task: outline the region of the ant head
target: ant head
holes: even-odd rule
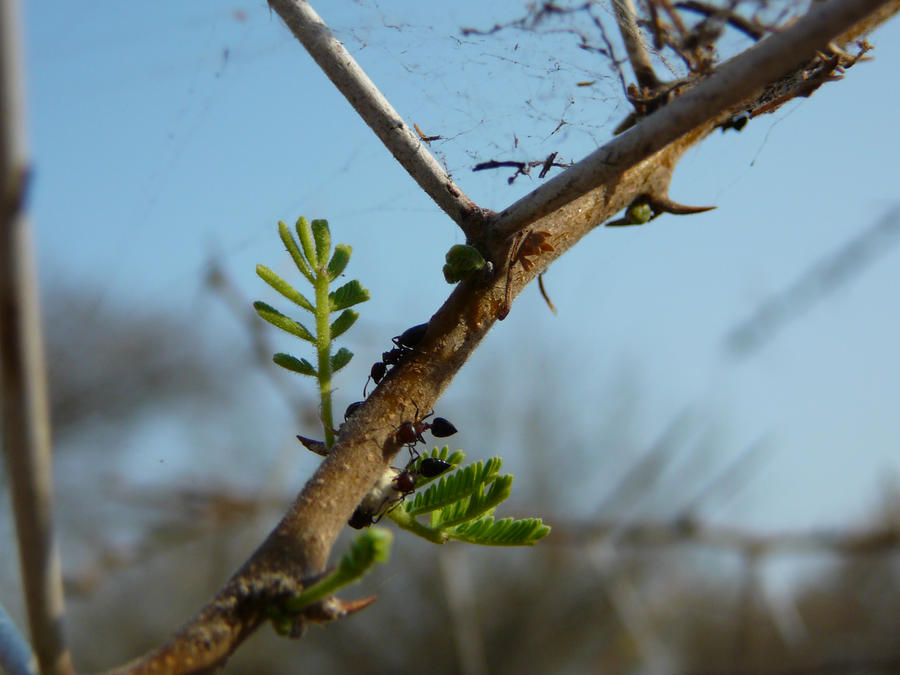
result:
[[[366,396],[366,390],[370,380],[374,382],[376,386],[381,382],[385,375],[387,370],[387,364],[380,361],[373,364],[371,368],[369,377],[364,386],[363,395]]]

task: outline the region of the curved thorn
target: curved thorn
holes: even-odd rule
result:
[[[715,206],[691,206],[685,205],[675,202],[667,197],[651,197],[648,202],[652,209],[658,213],[668,213],[678,215],[686,215],[700,213],[715,209]]]
[[[327,447],[324,442],[298,435],[295,437],[309,450],[315,454],[325,457],[328,453]]]

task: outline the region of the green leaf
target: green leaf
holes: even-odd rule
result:
[[[342,312],[335,321],[331,323],[330,330],[331,338],[334,339],[341,335],[353,325],[358,318],[359,314],[353,310],[346,309]]]
[[[369,291],[363,288],[358,280],[352,280],[329,294],[332,312],[342,310],[369,299]]]
[[[309,224],[302,215],[297,221],[295,225],[305,257],[309,264],[314,270],[317,266],[317,259],[312,231]]]
[[[414,501],[405,503],[405,509],[410,515],[415,516],[426,514],[456,503],[482,491],[485,484],[495,481],[498,477],[498,472],[502,464],[502,460],[496,457],[488,460],[486,464],[477,462],[451,474],[442,476],[437,484],[432,484],[426,491],[417,493]]]
[[[451,527],[475,519],[492,512],[495,507],[507,499],[511,492],[513,477],[509,475],[497,476],[486,494],[482,494],[482,485],[474,490],[469,498],[448,506],[432,515],[432,527]]]
[[[315,344],[315,337],[300,323],[282,314],[274,308],[261,301],[255,301],[254,307],[260,316],[265,320],[277,327],[302,339]]]
[[[332,594],[340,588],[356,582],[376,564],[386,562],[388,558],[393,537],[392,533],[381,528],[370,528],[357,536],[351,545],[350,551],[343,556],[337,568],[326,574],[306,588],[297,596],[285,599],[282,605],[284,611],[291,613],[299,612],[303,608]]]
[[[348,263],[352,252],[352,247],[345,244],[340,244],[335,247],[334,253],[328,264],[327,272],[330,280],[332,281],[342,274]]]
[[[347,349],[342,347],[335,354],[331,356],[330,360],[332,373],[335,373],[348,364],[353,357],[353,353]]]
[[[308,299],[284,280],[266,266],[259,264],[257,267],[257,274],[268,284],[286,298],[291,301],[310,312],[314,313],[315,309]]]
[[[551,528],[543,524],[541,519],[531,518],[518,520],[507,518],[495,522],[491,516],[472,522],[462,524],[447,533],[451,538],[474,544],[498,546],[514,546],[533,545],[548,534]]]
[[[314,239],[317,258],[316,268],[318,269],[326,266],[331,252],[331,244],[330,233],[327,220],[322,219],[312,220],[312,230]]]
[[[349,577],[358,577],[365,573],[372,565],[387,562],[393,536],[391,532],[382,528],[372,528],[364,531],[354,539],[349,552],[342,557],[338,568],[339,572]]]
[[[289,370],[305,375],[316,377],[317,372],[313,365],[305,359],[298,359],[288,354],[282,353],[276,353],[273,357],[273,361],[278,365]]]
[[[314,281],[314,276],[302,256],[296,242],[291,234],[287,225],[283,222],[279,220],[279,234],[281,239],[292,258],[295,264],[300,271],[310,282]]]

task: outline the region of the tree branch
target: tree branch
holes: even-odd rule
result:
[[[641,162],[682,135],[719,118],[750,98],[764,87],[810,59],[830,42],[847,33],[850,40],[861,33],[847,30],[864,22],[880,9],[887,10],[887,17],[900,9],[899,0],[831,0],[825,4],[817,6],[785,31],[771,36],[720,66],[715,73],[669,104],[647,117],[628,132],[614,139],[575,165],[539,187],[501,212],[494,225],[498,233],[509,236],[563,205],[587,193],[598,186],[613,181],[626,170]]]
[[[23,209],[28,175],[24,138],[21,31],[19,2],[2,2],[0,10],[0,182],[0,352],[3,446],[6,456],[19,549],[19,560],[33,646],[43,673],[73,673],[70,655],[65,646],[62,630],[64,607],[59,556],[53,540],[51,495],[52,487],[50,432],[40,313],[29,226]]]
[[[798,21],[799,30],[771,38],[781,50],[737,58],[723,68],[723,72],[651,116],[629,133],[502,213],[496,228],[483,232],[475,223],[463,226],[466,232],[495,264],[492,272],[476,275],[458,284],[444,304],[431,318],[425,336],[415,351],[390,371],[344,426],[333,448],[303,489],[275,530],[206,607],[163,646],[118,672],[205,672],[224,663],[234,649],[265,620],[267,607],[281,598],[298,593],[308,579],[322,572],[338,532],[400,447],[395,430],[402,423],[431,408],[498,319],[508,311],[508,303],[533,278],[599,224],[610,218],[641,195],[664,196],[674,167],[685,151],[715,128],[716,120],[728,113],[729,109],[776,79],[886,0],[833,1],[806,20]],[[523,240],[507,236],[532,223],[542,245],[529,248],[528,264],[517,265],[513,247],[521,252]],[[269,0],[280,14],[284,11],[290,24],[295,12],[307,12],[309,5],[295,0]],[[469,203],[459,195],[448,201],[440,183],[437,200],[452,217],[456,208],[466,209]],[[472,222],[457,209],[457,222],[477,223],[483,212],[473,209]],[[328,39],[326,29],[318,22],[314,31]],[[387,138],[400,127],[386,127]],[[748,88],[743,79],[751,78],[755,84]],[[890,0],[895,12],[900,0]],[[738,84],[728,84],[727,78],[736,78]]]
[[[647,50],[637,24],[633,0],[613,0],[612,4],[617,23],[636,79],[639,85],[652,90],[656,88],[660,83],[655,73]]]
[[[429,152],[424,142],[404,121],[311,6],[306,0],[268,0],[268,4],[276,11],[324,72],[397,160],[420,186],[460,227],[468,237],[478,234],[483,227],[485,214],[455,184],[452,179]]]

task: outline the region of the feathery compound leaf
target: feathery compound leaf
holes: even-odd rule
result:
[[[314,276],[306,263],[287,225],[283,221],[278,221],[279,233],[281,239],[292,258],[295,264],[302,274],[312,283],[314,279]]]
[[[316,377],[317,373],[316,369],[305,359],[298,359],[288,354],[282,353],[276,353],[273,357],[273,361],[278,365],[289,370],[305,375]]]
[[[334,253],[328,264],[327,271],[328,277],[332,281],[342,274],[348,263],[352,252],[352,247],[345,244],[338,244],[335,248]]]
[[[312,269],[317,268],[317,259],[312,231],[308,222],[302,215],[296,222],[295,227],[301,243],[305,257]]]
[[[332,312],[342,310],[369,299],[369,291],[361,286],[358,280],[352,280],[329,294],[329,298]]]
[[[499,458],[491,458],[487,463],[477,462],[448,476],[443,476],[437,484],[432,484],[426,491],[417,493],[414,501],[406,503],[405,508],[410,515],[415,516],[422,515],[457,503],[470,497],[474,494],[480,494],[485,484],[496,480],[498,471],[503,461]]]
[[[302,339],[315,344],[315,338],[302,324],[282,314],[277,310],[261,301],[255,301],[254,306],[260,317],[277,327]]]
[[[335,373],[348,364],[353,357],[353,353],[345,348],[340,348],[337,353],[331,356],[330,360],[332,373]]]
[[[343,556],[339,565],[339,571],[349,576],[360,576],[367,571],[369,567],[377,563],[387,562],[393,536],[391,532],[382,528],[372,528],[366,530],[355,538],[348,553]]]
[[[371,528],[360,534],[355,538],[348,553],[343,556],[337,568],[326,574],[305,589],[297,596],[285,599],[282,606],[285,611],[295,613],[303,608],[332,594],[341,587],[357,582],[374,564],[387,562],[393,537],[392,533],[381,528]],[[281,619],[276,613],[275,619]]]
[[[314,313],[315,309],[308,299],[284,280],[266,266],[259,264],[257,267],[257,274],[270,286],[286,298],[309,312]]]
[[[331,254],[331,244],[330,233],[327,220],[322,219],[312,220],[312,230],[315,243],[317,262],[316,269],[325,267]]]
[[[541,519],[531,518],[517,520],[510,518],[505,518],[495,522],[491,516],[476,521],[459,525],[447,533],[451,538],[473,544],[499,546],[517,546],[532,545],[550,533],[550,527],[543,524]]]
[[[452,527],[475,519],[491,513],[496,506],[509,497],[513,477],[508,475],[498,477],[491,485],[487,494],[483,494],[481,489],[476,490],[468,500],[461,501],[432,514],[432,527]]]
[[[342,312],[335,321],[331,323],[330,330],[331,338],[334,339],[341,335],[353,325],[359,316],[357,312],[347,309]]]

